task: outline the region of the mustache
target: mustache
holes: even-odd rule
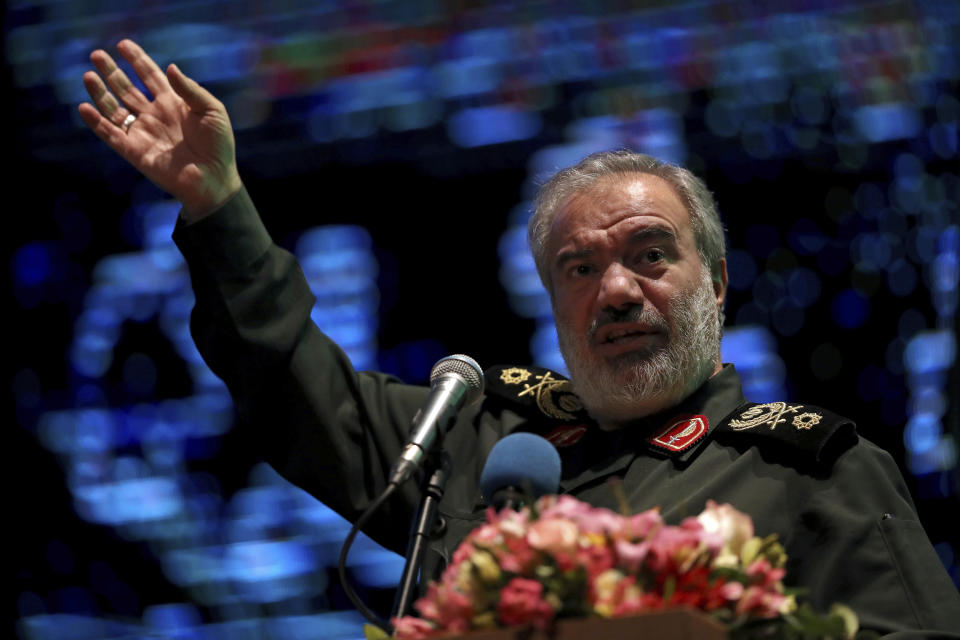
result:
[[[603,309],[588,327],[588,338],[593,339],[599,329],[606,325],[616,323],[628,323],[641,325],[647,329],[664,334],[669,337],[670,333],[669,324],[664,316],[650,305],[632,304],[626,307],[616,308],[611,307]]]

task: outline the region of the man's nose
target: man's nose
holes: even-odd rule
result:
[[[644,294],[640,283],[636,275],[631,270],[619,263],[613,263],[606,269],[601,280],[598,302],[601,309],[622,309],[637,305],[642,305],[644,301]]]

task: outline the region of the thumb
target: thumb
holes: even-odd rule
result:
[[[199,112],[205,112],[222,108],[219,100],[194,80],[185,75],[175,64],[170,64],[167,69],[166,75],[173,89],[187,104],[192,111]]]

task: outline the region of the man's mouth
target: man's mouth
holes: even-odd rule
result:
[[[650,328],[633,325],[634,326],[601,326],[597,331],[594,337],[594,342],[599,345],[618,344],[623,344],[653,336],[660,332]]]
[[[649,335],[649,332],[632,329],[622,329],[609,332],[605,337],[602,342],[604,344],[616,343],[631,338]]]

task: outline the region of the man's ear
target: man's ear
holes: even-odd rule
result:
[[[713,285],[718,307],[723,308],[725,300],[728,282],[727,264],[725,258],[720,260],[720,269],[719,278],[715,277],[713,279]]]

